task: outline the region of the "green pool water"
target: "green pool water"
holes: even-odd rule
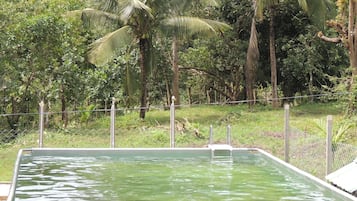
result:
[[[249,200],[316,200],[320,201],[341,200],[341,197],[336,196],[331,192],[285,168],[283,168],[275,162],[258,152],[242,151],[233,154],[233,162],[221,161],[212,161],[208,154],[190,156],[188,153],[184,157],[156,154],[152,156],[146,154],[121,156],[114,154],[95,156],[83,154],[78,156],[44,155],[33,155],[29,154],[22,156],[19,167],[15,195],[15,200],[110,200],[164,200]]]

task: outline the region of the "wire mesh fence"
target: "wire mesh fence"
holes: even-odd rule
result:
[[[324,179],[326,175],[327,162],[326,157],[326,149],[327,143],[326,139],[318,136],[303,132],[297,129],[292,129],[290,141],[290,163],[297,167],[318,177]],[[342,167],[352,162],[357,156],[357,147],[349,144],[340,143],[332,144],[332,172],[337,170]]]
[[[290,157],[290,163],[295,166],[320,178],[324,178],[326,171],[326,139],[320,137],[309,133],[304,132],[296,128],[291,128],[290,137],[290,141],[289,139],[290,145],[289,149]]]
[[[176,110],[174,122],[175,140],[175,147],[203,147],[209,143],[209,135],[210,125],[213,125],[213,143],[225,143],[227,126],[232,124],[232,146],[237,147],[254,147],[264,149],[284,160],[284,110],[268,109],[258,116],[252,111],[240,110],[238,105],[233,105],[228,109],[218,105],[205,105],[207,106],[180,107],[184,109]],[[106,109],[59,112],[43,112],[43,147],[64,148],[111,148],[111,123],[111,109]],[[170,111],[163,107],[151,107],[144,121],[138,117],[139,109],[115,109],[114,134],[114,147],[170,147],[170,125]],[[292,125],[290,125],[289,152],[290,163],[305,171],[317,176],[323,179],[326,173],[326,141],[325,137],[306,131],[305,125],[294,125],[295,118],[302,115],[292,111]],[[0,114],[0,125],[4,128],[0,130],[0,147],[13,142],[20,144],[21,148],[32,147],[38,147],[40,142],[39,136],[40,113],[32,114]],[[336,170],[353,161],[357,156],[357,147],[336,142],[333,146],[333,160],[332,171]],[[18,120],[14,128],[5,129],[14,120]],[[219,111],[226,110],[223,114]],[[231,109],[236,106],[239,109]],[[304,121],[314,121],[307,119]],[[261,124],[256,124],[257,120]]]
[[[337,144],[333,144],[333,156],[332,171],[338,170],[340,168],[350,163],[355,159],[357,158],[357,147],[353,146],[349,144],[339,143],[335,143]]]
[[[15,140],[34,132],[37,128],[37,134],[38,132],[38,120],[39,114],[31,113],[25,113],[23,114],[0,114],[0,145],[2,145],[13,142]]]

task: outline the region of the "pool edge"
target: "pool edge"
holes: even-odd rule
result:
[[[357,201],[357,197],[354,196],[330,184],[316,177],[311,174],[304,171],[296,167],[291,164],[284,161],[261,149],[257,148],[256,149],[256,150],[275,161],[276,162],[286,167],[300,175],[301,175],[317,184],[322,186],[344,197],[353,201]]]
[[[34,148],[20,149],[18,153],[16,161],[14,167],[14,171],[11,185],[9,195],[6,201],[13,201],[16,189],[18,173],[21,159],[25,152],[29,152],[33,153],[47,151],[54,151],[61,152],[74,151],[88,153],[88,151],[106,151],[104,152],[111,151],[199,151],[197,150],[204,151],[211,151],[211,149],[207,147],[203,148]],[[257,148],[233,148],[232,151],[256,151],[271,159],[279,164],[312,181],[316,184],[328,189],[341,196],[348,200],[357,201],[357,197],[354,196],[316,177],[284,161],[261,149]]]
[[[17,157],[14,167],[14,171],[11,185],[10,186],[9,195],[8,193],[7,201],[13,201],[14,199],[15,192],[16,188],[18,174],[20,162],[23,152],[24,149],[20,149],[17,155]]]

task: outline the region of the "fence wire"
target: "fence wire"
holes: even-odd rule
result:
[[[289,150],[290,156],[290,163],[298,168],[303,170],[320,178],[324,178],[326,170],[326,140],[320,137],[302,131],[296,128],[291,128],[290,134],[290,138],[289,142],[290,146]]]
[[[357,147],[348,144],[338,143],[337,144],[333,144],[333,156],[332,171],[338,170],[340,168],[350,163],[355,159],[357,159]]]
[[[325,138],[309,133],[304,132],[296,128],[291,128],[289,141],[290,145],[289,154],[290,152],[290,163],[295,166],[301,169],[322,179],[325,179],[326,173],[326,146],[327,142]],[[357,147],[352,145],[341,143],[335,143],[332,150],[333,154],[332,172],[337,170],[350,163],[357,157]]]
[[[209,114],[197,114],[197,119],[184,118],[184,114],[175,120],[176,143],[177,147],[201,147],[207,145],[209,140],[209,124],[213,124],[214,138],[214,143],[220,143],[225,142],[227,125],[233,122],[236,126],[232,128],[232,145],[236,147],[254,147],[261,148],[281,158],[284,158],[284,140],[283,127],[284,123],[283,112],[275,112],[273,116],[266,117],[262,120],[265,127],[260,127],[255,124],[256,116],[252,115],[248,116],[240,111],[229,112],[224,116],[216,116],[213,105]],[[98,110],[62,112],[48,112],[44,114],[44,130],[43,141],[44,147],[63,148],[105,148],[110,147],[110,110]],[[115,109],[115,140],[115,147],[170,147],[170,141],[170,112],[164,108],[151,108],[150,112],[164,112],[154,117],[148,115],[144,122],[128,116],[133,115],[137,116],[138,109]],[[289,143],[290,163],[295,166],[324,180],[326,172],[326,139],[313,133],[305,132],[303,128],[290,127],[290,136]],[[22,147],[39,147],[39,114],[11,114],[0,116],[0,146],[13,142],[19,142]],[[357,147],[341,143],[333,144],[333,163],[332,170],[334,171],[351,162],[357,157]],[[3,129],[8,121],[17,120],[16,129]],[[177,115],[186,111],[178,110]],[[195,106],[189,109],[195,110]]]

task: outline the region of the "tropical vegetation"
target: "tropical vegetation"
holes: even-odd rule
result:
[[[278,107],[285,102],[294,102],[294,97],[309,96],[311,101],[336,101],[343,105],[347,115],[354,115],[357,107],[355,74],[356,42],[356,0],[324,0],[314,1],[292,0],[277,1],[251,0],[234,1],[228,0],[107,0],[103,1],[55,0],[0,0],[0,98],[0,127],[13,130],[13,138],[16,138],[18,129],[36,125],[38,119],[19,114],[38,113],[38,104],[43,100],[46,112],[61,112],[61,117],[58,124],[65,128],[73,121],[67,117],[70,111],[83,110],[87,111],[109,109],[113,97],[117,108],[136,108],[141,119],[145,119],[145,115],[152,106],[167,108],[171,103],[171,97],[175,96],[177,106],[199,104],[248,102],[252,108],[256,104],[266,104]],[[88,115],[82,119],[89,119]]]

